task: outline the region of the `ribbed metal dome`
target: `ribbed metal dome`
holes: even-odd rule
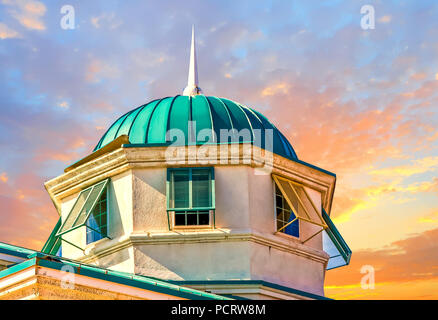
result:
[[[162,144],[170,144],[169,137],[165,134],[171,129],[179,129],[184,133],[186,145],[193,144],[201,145],[207,143],[214,144],[249,142],[265,149],[265,129],[273,129],[273,152],[289,159],[298,160],[295,151],[284,135],[259,112],[227,99],[210,96],[199,95],[191,96],[177,96],[154,100],[127,113],[114,122],[100,140],[94,150],[94,152],[122,135],[128,135],[131,144],[141,144],[142,146]],[[239,131],[245,129],[250,133],[250,141],[242,141],[242,138],[229,138],[225,141],[221,141],[220,129],[230,130],[235,129]],[[215,133],[213,142],[205,136],[206,129]],[[193,138],[188,137],[192,133]]]

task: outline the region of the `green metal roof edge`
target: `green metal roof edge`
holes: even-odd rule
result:
[[[15,273],[23,270],[32,266],[36,265],[37,261],[37,259],[35,258],[31,258],[33,259],[26,260],[20,263],[18,263],[4,270],[0,271],[0,279]]]
[[[267,287],[303,296],[310,298],[321,300],[334,300],[323,296],[292,288],[280,285],[262,280],[187,280],[177,281],[169,280],[168,282],[181,285],[198,285],[213,284],[211,285],[220,284],[228,285],[239,284],[245,284],[249,285],[253,284]]]
[[[349,264],[351,257],[352,251],[342,236],[337,228],[334,224],[329,216],[323,208],[322,209],[322,216],[326,223],[329,227],[326,231],[329,236],[343,257],[347,265]]]
[[[61,270],[62,266],[67,264],[73,267],[76,274],[116,283],[130,286],[183,298],[195,300],[232,300],[232,299],[218,295],[212,294],[189,288],[179,286],[165,281],[150,279],[149,277],[101,268],[96,266],[83,264],[76,261],[64,258],[37,252],[28,257],[32,259],[37,259],[37,264],[41,266],[57,270]],[[13,272],[19,271],[29,266],[24,266],[23,268],[17,269]],[[20,265],[24,265],[24,262],[19,264]],[[3,271],[9,270],[10,268]]]
[[[0,242],[0,252],[29,259],[18,263],[4,270],[0,271],[0,279],[35,265],[37,265],[57,270],[61,270],[63,265],[69,265],[73,267],[76,274],[130,286],[161,293],[176,296],[183,298],[195,300],[232,300],[231,298],[184,287],[161,280],[157,280],[144,276],[106,269],[95,266],[83,264],[70,259],[55,256],[20,247]]]
[[[0,253],[6,254],[22,258],[28,258],[29,255],[37,252],[37,251],[9,244],[2,242],[0,242]]]
[[[56,242],[57,238],[56,235],[58,231],[62,224],[62,220],[60,216],[55,226],[46,242],[41,250],[41,252],[45,253],[49,253],[51,252],[53,247]]]

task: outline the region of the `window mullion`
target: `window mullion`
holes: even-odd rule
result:
[[[189,168],[189,208],[192,209],[193,207],[193,194],[192,177],[192,168]]]

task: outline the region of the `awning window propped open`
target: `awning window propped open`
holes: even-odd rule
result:
[[[279,232],[286,228],[296,220],[300,220],[306,223],[311,223],[321,229],[314,228],[315,230],[308,238],[302,241],[303,244],[321,232],[322,232],[323,245],[323,249],[330,257],[327,266],[327,270],[343,266],[348,265],[350,261],[352,252],[328,215],[322,207],[320,212],[305,189],[304,186],[296,182],[277,175],[272,175],[277,186],[293,211],[296,217],[276,231]]]
[[[51,236],[51,248],[47,248],[47,250],[53,252],[60,244],[62,240],[76,247],[81,250],[84,250],[75,244],[68,241],[64,238],[61,237],[64,235],[83,226],[91,229],[96,232],[100,233],[100,231],[91,228],[87,223],[87,221],[103,192],[106,192],[106,190],[109,179],[107,179],[81,191],[76,201],[67,217],[62,224],[54,237]],[[101,236],[107,237],[105,234]]]
[[[323,218],[305,189],[301,184],[274,174],[273,178],[277,186],[286,200],[296,217],[276,231],[280,232],[291,224],[297,219],[304,223],[309,223],[317,227],[312,234],[302,241],[303,244],[314,237],[328,227]]]
[[[336,268],[350,264],[349,263],[351,258],[352,252],[345,241],[332,221],[327,213],[322,208],[322,215],[328,227],[323,233],[323,250],[330,255],[330,258],[327,265],[327,270]]]

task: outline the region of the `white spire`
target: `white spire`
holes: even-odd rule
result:
[[[195,95],[202,94],[202,90],[199,88],[198,83],[197,62],[196,53],[195,37],[194,24],[192,27],[192,38],[191,47],[190,62],[188,78],[188,82],[186,87],[183,92],[184,97],[185,96],[191,96]]]

